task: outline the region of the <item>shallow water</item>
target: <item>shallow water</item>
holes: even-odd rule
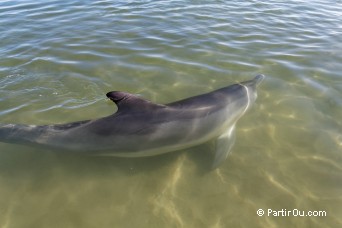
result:
[[[208,173],[212,155],[212,147],[210,143],[186,150],[155,157],[132,159],[105,157],[86,157],[54,153],[22,146],[0,143],[0,227],[263,227],[340,227],[342,223],[342,75],[342,6],[341,1],[175,1],[62,1],[58,0],[18,1],[0,1],[0,123],[49,124],[103,117],[117,110],[105,97],[105,93],[112,90],[120,90],[138,94],[155,102],[166,103],[195,95],[251,78],[260,72],[268,76],[258,90],[259,97],[253,109],[240,120],[237,126],[237,139],[232,153],[219,169]],[[283,212],[267,215],[267,209],[289,211],[325,211],[327,216],[281,216]],[[257,209],[265,210],[266,215],[258,216]]]

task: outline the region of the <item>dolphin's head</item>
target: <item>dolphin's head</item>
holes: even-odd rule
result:
[[[248,98],[250,102],[254,102],[256,100],[257,96],[257,92],[256,87],[261,84],[265,77],[265,76],[261,74],[256,76],[255,75],[254,79],[247,81],[239,83],[239,85],[243,86],[246,90]]]

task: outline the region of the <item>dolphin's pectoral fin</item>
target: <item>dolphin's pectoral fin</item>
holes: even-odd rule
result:
[[[233,146],[235,141],[235,124],[228,129],[228,130],[218,137],[215,143],[216,148],[214,161],[212,167],[212,169],[214,169],[218,167],[227,157]]]

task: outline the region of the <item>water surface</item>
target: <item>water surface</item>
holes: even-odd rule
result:
[[[186,150],[150,158],[131,159],[77,156],[35,149],[18,145],[0,144],[0,227],[223,227],[339,227],[342,223],[342,75],[342,1],[150,1],[75,1],[47,0],[29,1],[0,1],[0,122],[7,123],[48,124],[103,117],[112,113],[117,109],[105,96],[107,91],[120,90],[138,94],[157,103],[165,103],[203,93],[254,77],[258,72],[268,76],[259,89],[259,96],[254,108],[240,120],[237,127],[237,140],[232,153],[219,169],[208,173],[213,147],[210,143]],[[257,209],[316,211],[326,211],[326,216],[257,216]]]

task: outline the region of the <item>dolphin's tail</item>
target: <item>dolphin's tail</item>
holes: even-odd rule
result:
[[[39,127],[32,125],[12,124],[0,124],[0,142],[10,143],[29,144],[35,141],[41,134],[43,129],[40,129]]]

